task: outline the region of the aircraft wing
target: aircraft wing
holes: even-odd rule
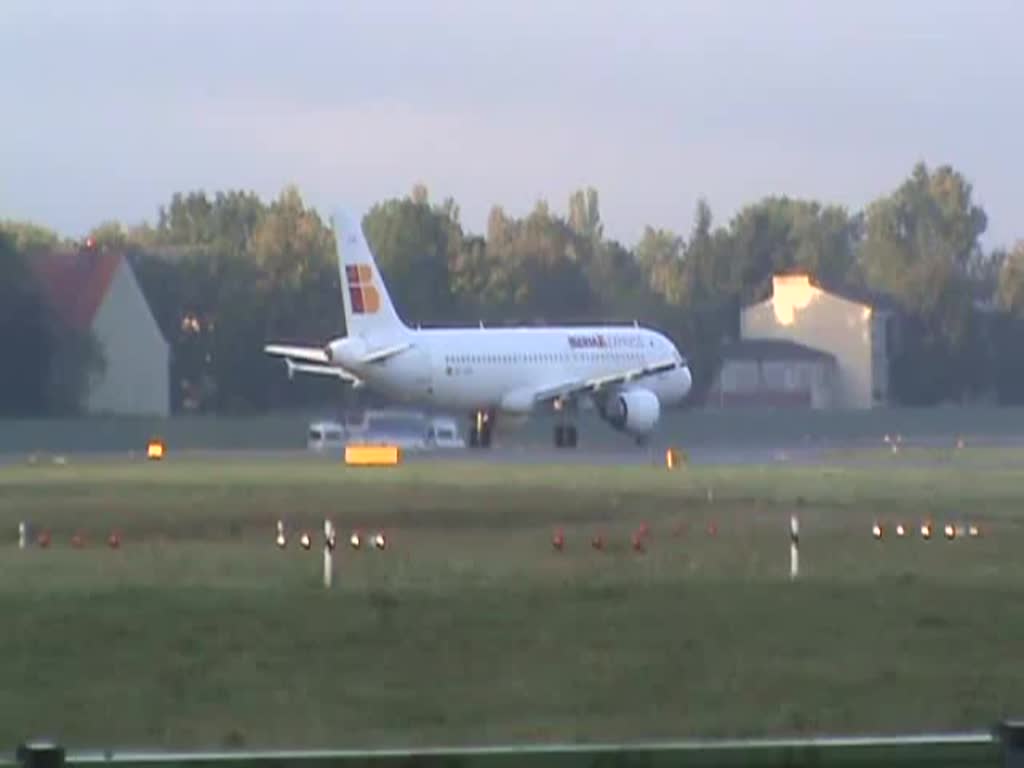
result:
[[[284,358],[290,380],[296,372],[332,376],[357,385],[363,383],[360,379],[343,368],[329,364],[325,353],[321,348],[280,345],[267,345],[264,350],[269,354]]]
[[[609,388],[626,384],[660,373],[675,369],[681,364],[674,359],[669,358],[662,361],[595,378],[571,380],[546,387],[533,393],[534,402],[542,402],[560,399],[569,399],[583,395],[595,395]]]

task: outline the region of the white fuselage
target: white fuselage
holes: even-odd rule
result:
[[[405,342],[413,345],[409,350],[379,362],[363,363],[342,356],[335,361],[365,380],[368,387],[407,401],[418,401],[440,407],[465,411],[492,409],[508,413],[528,413],[533,406],[533,392],[546,387],[555,387],[567,381],[596,379],[670,358],[682,363],[682,357],[666,336],[645,328],[626,326],[593,326],[587,327],[514,328],[470,328],[407,330],[401,336],[371,341],[374,347]],[[691,376],[685,365],[666,372],[646,377],[636,385],[653,392],[664,406],[679,403],[691,388]]]

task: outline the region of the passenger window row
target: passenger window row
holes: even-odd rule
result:
[[[639,362],[643,359],[639,353],[589,353],[585,354],[557,353],[513,353],[498,355],[445,355],[445,364],[534,364],[564,362],[597,362],[602,361]]]

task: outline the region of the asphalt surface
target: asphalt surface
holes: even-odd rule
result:
[[[746,443],[719,443],[681,446],[688,464],[710,466],[775,465],[804,466],[886,466],[893,462],[892,446],[879,441],[830,441],[758,444]],[[407,463],[446,461],[468,463],[524,465],[664,466],[667,444],[644,447],[592,447],[584,444],[574,449],[558,449],[552,446],[496,446],[486,449],[407,451],[402,458]],[[262,460],[307,462],[341,459],[340,450],[319,457],[304,449],[272,451],[230,449],[219,450],[172,451],[167,460],[199,458],[210,461]],[[35,460],[42,464],[67,463],[105,463],[143,460],[141,452],[80,452],[63,454],[39,454]],[[940,454],[914,456],[906,452],[915,448],[953,448],[957,438],[907,439],[900,444],[898,458],[901,466],[934,465],[949,461]],[[993,460],[992,465],[1024,467],[1024,436],[1017,438],[975,440],[970,445],[1021,449],[1022,455]],[[31,461],[28,454],[0,454],[0,465],[23,465]]]

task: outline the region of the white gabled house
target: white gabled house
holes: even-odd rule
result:
[[[44,296],[53,309],[69,326],[82,331],[92,331],[101,348],[105,363],[104,371],[92,381],[84,401],[88,413],[98,415],[168,416],[170,412],[170,348],[157,323],[128,258],[121,252],[84,249],[79,251],[35,254],[29,260]]]

